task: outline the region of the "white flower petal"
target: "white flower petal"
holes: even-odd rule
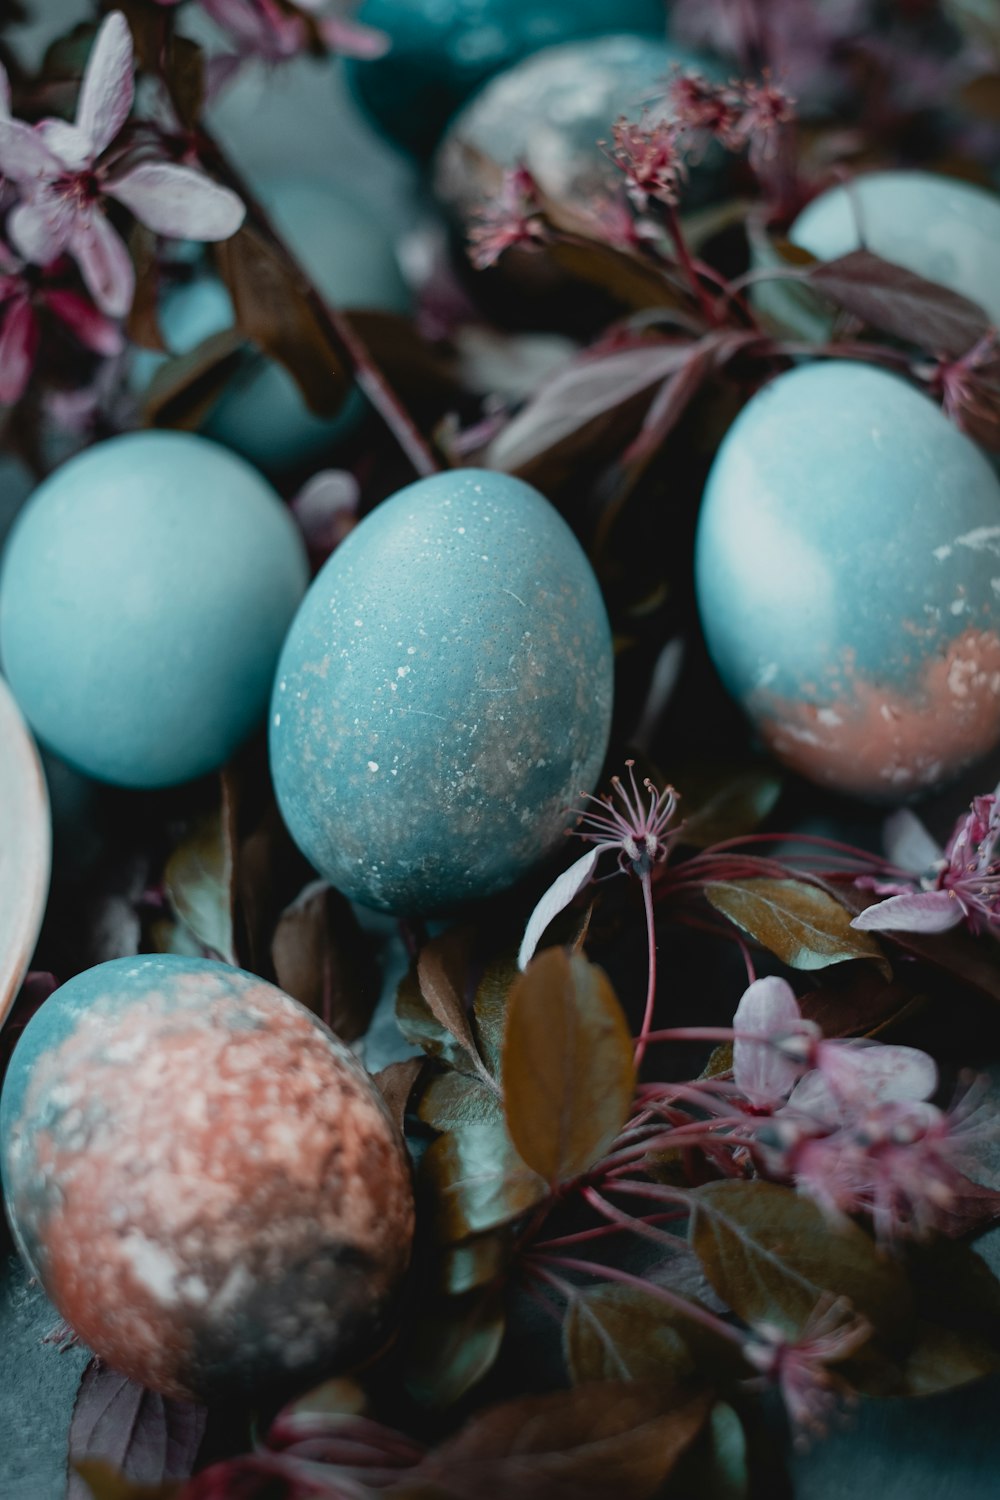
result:
[[[120,178],[105,185],[106,193],[126,206],[140,222],[155,232],[168,237],[211,241],[226,240],[239,229],[245,217],[245,207],[237,195],[202,173],[191,168],[162,162],[147,162],[131,169]]]
[[[936,891],[894,896],[868,907],[852,920],[851,926],[862,931],[908,931],[930,933],[945,931],[956,926],[963,920],[965,913],[961,903],[947,891]]]
[[[883,832],[883,839],[887,857],[892,864],[917,876],[923,875],[942,858],[943,851],[911,809],[903,808],[892,814],[886,821]]]
[[[567,907],[590,879],[600,851],[595,848],[588,851],[557,878],[540,899],[530,917],[525,930],[518,956],[518,968],[524,971],[534,954],[540,940],[552,920]]]
[[[95,157],[105,150],[118,134],[130,114],[134,93],[132,37],[125,16],[118,10],[108,15],[99,30],[88,58],[78,103],[76,124],[80,132],[88,139]]]

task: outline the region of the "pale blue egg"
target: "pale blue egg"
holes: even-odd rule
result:
[[[315,867],[354,900],[383,910],[410,913],[439,911],[508,887],[555,847],[574,818],[570,808],[598,777],[609,735],[613,677],[610,630],[599,586],[583,551],[558,513],[532,487],[501,473],[464,469],[417,481],[377,507],[334,553],[314,582],[294,622],[279,663],[271,707],[270,746],[273,781],[288,829]]]
[[[326,183],[293,180],[263,185],[260,197],[310,276],[337,309],[369,308],[406,313],[411,303],[389,236],[363,205]],[[365,410],[364,399],[355,387],[338,413],[330,419],[312,413],[290,373],[258,352],[249,351],[202,424],[202,433],[239,453],[266,471],[276,472],[322,460],[356,428]],[[172,353],[185,354],[212,335],[234,326],[233,306],[225,286],[213,275],[206,274],[166,295],[161,312],[163,336]],[[137,392],[145,389],[164,357],[142,350],[133,361],[131,384]]]
[[[724,76],[717,63],[657,38],[625,34],[568,42],[532,54],[487,83],[451,121],[434,163],[437,196],[461,217],[492,196],[496,186],[482,162],[508,167],[526,164],[546,193],[578,205],[622,191],[624,179],[599,143],[610,141],[612,126],[621,115],[637,120],[647,107],[654,120],[670,116],[665,93],[673,69],[678,68],[719,80]],[[705,201],[719,185],[724,157],[717,147],[693,168],[682,198],[687,206]]]
[[[722,443],[708,479],[696,538],[696,588],[707,645],[724,682],[778,757],[817,782],[860,795],[898,799],[941,782],[989,752],[1000,738],[1000,483],[987,460],[927,397],[899,378],[864,364],[834,361],[800,367],[773,380],[750,401]]]
[[[0,662],[22,710],[41,740],[74,766],[97,779],[136,788],[181,783],[223,764],[263,718],[279,648],[308,582],[305,548],[291,516],[269,484],[241,458],[196,435],[143,431],[97,444],[63,465],[40,486],[18,517],[5,549],[0,577]]]
[[[991,321],[1000,325],[1000,196],[969,183],[936,174],[917,171],[887,171],[864,174],[821,194],[803,210],[789,229],[788,240],[825,262],[864,247],[883,258],[959,293],[981,306]],[[777,283],[761,283],[754,295],[759,304],[786,327],[811,338],[826,338],[832,322],[828,304],[803,288]],[[766,249],[759,247],[758,264],[767,260]]]

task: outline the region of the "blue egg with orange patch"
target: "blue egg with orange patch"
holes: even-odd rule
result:
[[[397,913],[432,913],[506,889],[554,848],[574,817],[570,807],[597,781],[608,742],[613,680],[610,630],[599,585],[579,544],[562,518],[537,491],[515,478],[489,470],[458,470],[419,480],[377,507],[343,542],[316,578],[292,626],[278,666],[270,723],[271,770],[279,804],[292,837],[318,870],[353,900]]]
[[[217,963],[164,955],[114,960],[82,973],[57,990],[33,1017],[15,1048],[0,1099],[0,1165],[7,1211],[21,1254],[68,1325],[105,1362],[153,1389],[180,1398],[286,1390],[319,1378],[379,1348],[407,1265],[413,1228],[413,1200],[406,1148],[373,1083],[347,1048],[304,1007],[254,975]]]
[[[900,800],[944,781],[989,752],[1000,739],[1000,483],[988,461],[924,394],[894,375],[860,363],[831,361],[798,368],[771,381],[751,400],[727,434],[710,472],[700,515],[696,551],[696,589],[705,638],[721,677],[776,755],[805,776],[850,794]]]
[[[19,514],[4,550],[0,584],[0,662],[19,706],[41,741],[76,768],[100,781],[145,789],[181,783],[221,766],[262,721],[282,640],[309,581],[305,547],[292,517],[268,482],[239,456],[194,434],[153,431],[123,435],[95,445],[63,464],[39,487]]]
[[[431,153],[452,114],[481,84],[529,55],[552,45],[615,32],[663,36],[667,28],[663,0],[487,0],[364,0],[356,19],[388,33],[392,48],[379,60],[348,62],[351,89],[371,119],[391,140],[420,157]]]

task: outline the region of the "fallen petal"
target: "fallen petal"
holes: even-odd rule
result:
[[[100,155],[118,134],[130,114],[134,93],[132,36],[125,17],[119,10],[111,13],[101,25],[87,61],[77,109],[77,127],[90,143],[93,157]]]
[[[518,955],[518,968],[524,971],[533,956],[540,940],[552,920],[569,905],[590,879],[601,850],[595,848],[588,851],[558,877],[539,900],[528,921]]]
[[[134,167],[119,179],[105,185],[106,193],[124,205],[148,228],[167,237],[211,241],[226,240],[239,229],[245,217],[245,207],[237,195],[195,169],[167,163],[151,162]]]
[[[945,931],[956,926],[963,920],[965,913],[959,900],[946,890],[895,896],[867,908],[852,920],[851,927],[867,931],[911,931],[929,933]]]

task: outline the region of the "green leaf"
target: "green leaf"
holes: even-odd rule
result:
[[[280,916],[271,941],[271,957],[278,986],[308,1008],[346,1042],[354,1041],[367,1031],[379,994],[365,961],[366,954],[364,934],[346,897],[324,882],[316,881],[307,886]]]
[[[683,790],[682,810],[685,816],[680,840],[687,846],[703,849],[723,841],[748,834],[767,818],[779,800],[783,786],[782,774],[771,765],[765,764],[751,766],[715,765],[706,768],[703,763],[680,771],[670,779]]]
[[[900,1394],[918,1396],[949,1390],[1000,1370],[1000,1350],[986,1338],[973,1331],[959,1331],[928,1322],[921,1322],[917,1327],[915,1342],[902,1368],[903,1383]]]
[[[441,1027],[452,1036],[477,1069],[480,1061],[474,1040],[465,1000],[465,987],[475,935],[470,928],[455,928],[428,942],[420,951],[417,962],[417,978],[422,995],[430,1012]]]
[[[176,915],[201,946],[227,963],[236,965],[235,938],[235,815],[227,779],[222,777],[223,796],[220,807],[197,825],[171,855],[164,870],[164,884],[167,897]]]
[[[601,1380],[655,1380],[675,1391],[690,1383],[695,1370],[690,1348],[679,1329],[682,1316],[634,1287],[620,1286],[600,1286],[580,1292],[570,1302],[563,1325],[563,1348],[566,1365],[575,1384]]]
[[[689,1239],[715,1292],[748,1324],[767,1322],[777,1324],[793,1335],[799,1332],[825,1291],[845,1297],[888,1339],[905,1337],[913,1312],[912,1295],[902,1267],[880,1256],[870,1236],[850,1221],[834,1228],[814,1203],[790,1189],[766,1182],[727,1181],[710,1183],[694,1190]]]
[[[449,1295],[458,1296],[497,1280],[505,1271],[510,1260],[512,1248],[512,1237],[510,1231],[502,1230],[484,1235],[480,1235],[444,1249],[440,1258],[441,1289]]]
[[[469,1124],[502,1124],[504,1118],[502,1101],[498,1093],[479,1080],[457,1070],[434,1075],[421,1095],[417,1110],[419,1118],[434,1129],[444,1132]]]
[[[453,1406],[490,1371],[499,1353],[506,1326],[502,1299],[491,1293],[430,1303],[422,1309],[409,1331],[404,1370],[404,1383],[410,1395],[424,1406],[445,1410]]]
[[[472,1026],[478,1051],[492,1076],[499,1081],[502,1075],[502,1052],[507,1008],[511,989],[520,977],[515,954],[496,959],[488,965],[477,988],[473,1006]]]
[[[493,1500],[638,1500],[653,1500],[679,1459],[704,1426],[710,1402],[700,1395],[671,1410],[656,1386],[619,1382],[594,1384],[538,1396],[523,1397],[478,1413],[461,1431],[430,1453],[412,1473],[413,1486],[430,1485],[426,1493],[466,1500],[476,1495]]]
[[[627,1119],[634,1092],[633,1042],[625,1018],[605,973],[581,956],[569,957],[562,948],[552,948],[537,957],[513,987],[509,998],[503,1056],[504,1100],[509,1134],[526,1162],[552,1184],[571,1180],[587,1170],[606,1152]]]
[[[421,991],[415,963],[399,985],[396,1002],[396,1019],[405,1038],[414,1045],[419,1047],[429,1056],[439,1059],[450,1067],[468,1071],[471,1065],[469,1054],[448,1029],[435,1017]]]
[[[549,1196],[545,1181],[522,1161],[507,1135],[502,1122],[464,1125],[440,1137],[430,1145],[422,1161],[422,1174],[433,1195],[438,1237],[445,1243],[453,1243],[516,1219]]]
[[[708,902],[754,939],[792,967],[803,970],[813,970],[854,959],[872,959],[881,965],[888,978],[892,974],[878,941],[871,934],[851,928],[851,913],[824,889],[803,881],[752,878],[744,880],[720,881],[706,887]]]

